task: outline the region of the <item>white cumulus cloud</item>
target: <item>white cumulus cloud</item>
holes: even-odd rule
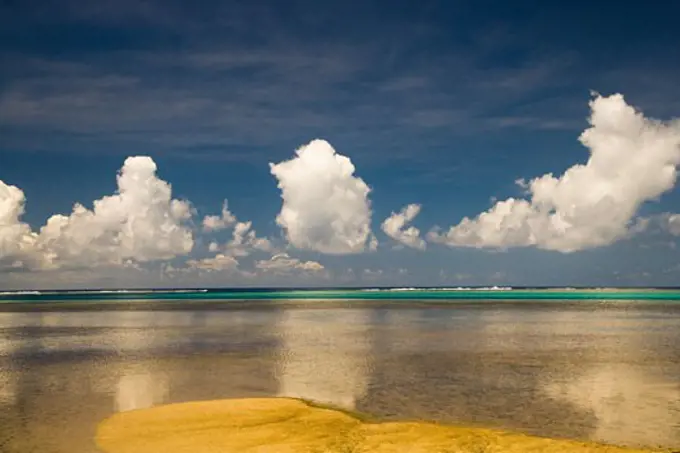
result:
[[[215,241],[211,242],[208,248],[210,252],[220,252],[227,255],[237,257],[244,257],[250,255],[255,250],[266,252],[273,252],[274,248],[273,244],[268,238],[258,237],[256,232],[252,227],[252,221],[242,222],[237,220],[234,215],[234,225],[231,240],[222,245]]]
[[[117,177],[118,189],[116,193],[94,201],[92,211],[80,204],[75,205],[70,215],[52,215],[38,233],[32,232],[28,226],[18,220],[24,209],[24,196],[20,189],[0,183],[0,260],[12,259],[16,263],[24,263],[23,267],[62,268],[73,268],[106,265],[130,266],[133,262],[144,262],[169,259],[189,253],[193,246],[193,235],[186,223],[193,215],[189,202],[172,199],[170,185],[156,176],[156,165],[150,157],[139,156],[127,158]]]
[[[273,252],[274,248],[269,238],[258,237],[250,221],[244,222],[238,220],[236,216],[228,210],[226,199],[220,216],[205,216],[203,223],[203,228],[206,232],[222,230],[233,226],[232,237],[227,243],[221,244],[215,241],[210,242],[208,248],[210,252],[217,254],[213,257],[187,260],[185,271],[197,270],[202,271],[234,271],[243,276],[248,276],[247,272],[240,270],[238,258],[249,256],[255,250],[263,252]]]
[[[215,215],[205,216],[203,220],[203,227],[204,231],[208,232],[217,231],[224,229],[234,224],[237,220],[235,216],[230,212],[228,208],[228,203],[225,199],[223,205],[221,215]]]
[[[189,202],[172,199],[171,186],[156,175],[157,166],[149,156],[127,157],[117,177],[118,189],[115,194],[94,201],[92,211],[77,203],[69,216],[57,215],[51,216],[39,232],[38,247],[45,254],[50,263],[57,266],[88,266],[102,264],[121,264],[128,260],[140,262],[171,259],[176,256],[188,254],[193,248],[193,235],[186,223],[193,215]]]
[[[337,153],[329,143],[323,140],[314,140],[296,151],[297,157],[277,164],[270,164],[271,173],[278,179],[278,186],[282,192],[283,205],[276,221],[284,230],[289,242],[297,248],[312,250],[328,254],[349,254],[363,252],[369,245],[371,233],[371,210],[368,196],[370,189],[362,179],[354,175],[355,168],[349,158]]]
[[[237,222],[234,228],[232,240],[226,245],[226,250],[236,256],[245,256],[249,254],[251,249],[262,251],[271,251],[273,247],[270,240],[266,238],[258,237],[255,230],[252,227],[252,221],[246,222]]]
[[[420,230],[413,226],[405,228],[420,212],[421,206],[417,204],[409,204],[398,213],[392,213],[388,218],[384,220],[381,226],[383,232],[400,243],[409,247],[422,250],[426,249],[426,243],[420,236]]]
[[[25,263],[21,260],[26,260],[34,249],[37,235],[31,231],[30,226],[20,220],[24,212],[25,204],[25,196],[22,190],[14,186],[6,184],[0,180],[0,267],[23,267]]]
[[[580,141],[591,152],[586,164],[575,164],[558,178],[549,173],[525,183],[530,199],[511,198],[498,202],[489,210],[472,219],[467,217],[444,233],[433,231],[427,236],[430,240],[454,246],[504,248],[516,246],[532,246],[566,253],[610,244],[629,235],[638,209],[644,202],[655,199],[675,186],[678,164],[680,160],[680,123],[676,121],[666,123],[646,118],[638,111],[626,103],[622,95],[616,94],[605,97],[597,95],[590,102],[590,127],[581,134]]]

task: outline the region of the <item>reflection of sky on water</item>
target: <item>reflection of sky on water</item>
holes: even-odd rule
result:
[[[539,394],[568,404],[594,417],[594,429],[589,438],[597,441],[631,445],[678,445],[680,441],[680,382],[665,370],[680,368],[679,356],[672,356],[678,345],[678,316],[662,312],[631,309],[609,305],[599,310],[567,310],[551,312],[537,310],[524,313],[499,310],[485,314],[484,347],[491,350],[521,352],[529,349],[550,351],[553,356],[553,365],[538,377]]]
[[[368,380],[370,353],[369,327],[367,323],[370,312],[366,310],[339,309],[335,310],[288,310],[284,312],[276,325],[276,329],[281,341],[278,355],[277,374],[279,385],[278,396],[303,398],[351,409],[355,407],[356,401],[364,395]]]
[[[15,403],[16,399],[16,383],[14,373],[10,373],[4,370],[0,370],[0,407],[6,405],[10,405]]]
[[[369,393],[358,408],[394,418],[409,416],[518,429],[537,434],[587,438],[610,443],[636,445],[680,445],[680,397],[677,377],[680,373],[680,313],[675,309],[664,311],[633,306],[609,306],[559,308],[555,306],[509,308],[505,307],[410,310],[396,311],[379,316],[381,327],[373,330],[376,358]]]
[[[126,374],[120,377],[116,390],[115,410],[121,412],[152,407],[155,405],[161,404],[167,399],[168,389],[168,382],[167,377],[160,373],[155,374],[147,372],[143,373]]]
[[[14,404],[16,400],[16,380],[17,378],[16,373],[8,360],[6,366],[0,361],[0,410],[2,410],[2,406]],[[8,337],[7,335],[0,332],[0,358],[7,357],[5,358],[11,357],[16,347],[18,342]]]
[[[154,361],[136,361],[131,363],[123,362],[120,367],[110,366],[106,369],[107,379],[101,379],[92,383],[96,386],[102,386],[102,381],[107,383],[103,392],[114,395],[114,410],[120,412],[148,408],[162,403],[167,399],[169,388],[169,381],[165,372],[154,370],[156,367]],[[119,354],[134,351],[142,351],[155,345],[159,326],[167,327],[188,325],[181,316],[171,313],[164,313],[162,317],[152,312],[112,312],[106,319],[107,324],[117,326],[116,334],[107,336],[107,344]],[[100,326],[101,322],[95,318],[90,320],[90,325]]]
[[[569,382],[550,382],[545,387],[546,393],[554,398],[563,399],[594,413],[596,420],[596,429],[592,439],[606,442],[615,440],[619,443],[635,445],[677,444],[680,427],[680,385],[671,383],[661,377],[626,364],[610,364],[608,365],[595,365],[579,377]]]
[[[677,320],[655,313],[632,311],[610,312],[606,318],[582,317],[573,325],[581,334],[597,335],[596,347],[584,349],[577,369],[568,378],[544,379],[541,390],[552,398],[566,401],[595,415],[595,431],[591,436],[594,440],[634,445],[677,445],[680,440],[680,382],[674,379],[664,371],[674,366],[677,371],[677,357],[669,359],[664,353],[664,348],[675,349],[677,342]],[[560,322],[561,314],[556,320]]]
[[[91,439],[97,421],[117,411],[127,411],[165,403],[222,398],[284,395],[307,398],[392,418],[423,418],[462,423],[474,423],[547,435],[594,439],[617,443],[657,443],[680,446],[680,388],[680,307],[656,310],[633,304],[623,307],[576,309],[557,304],[540,306],[508,305],[435,307],[393,306],[339,308],[321,307],[220,310],[193,310],[189,303],[182,311],[28,312],[0,313],[0,428],[0,446],[4,432],[15,433],[7,453],[92,453]]]

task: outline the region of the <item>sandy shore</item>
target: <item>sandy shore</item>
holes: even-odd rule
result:
[[[361,416],[288,398],[256,398],[252,399],[235,399],[166,405],[148,409],[119,413],[105,420],[97,427],[96,444],[106,453],[222,453],[252,452],[263,453],[324,453],[395,452],[432,453],[458,452],[483,453],[542,452],[546,453],[569,452],[650,452],[659,450],[640,450],[559,439],[550,439],[486,429],[459,427],[423,422],[375,422]]]

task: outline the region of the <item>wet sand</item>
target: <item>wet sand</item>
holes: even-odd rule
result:
[[[419,453],[446,452],[473,453],[493,451],[507,453],[647,453],[653,450],[632,449],[565,440],[556,440],[479,428],[469,428],[423,422],[386,422],[370,421],[346,412],[287,398],[239,399],[169,405],[117,414],[99,424],[96,438],[99,446],[107,453],[178,453],[182,452],[203,453],[238,452],[281,453],[315,452],[334,453],[366,452],[385,453]]]

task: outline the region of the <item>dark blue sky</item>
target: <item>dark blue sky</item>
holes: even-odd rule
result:
[[[451,284],[459,281],[469,284],[677,284],[680,273],[674,237],[655,230],[601,248],[568,254],[525,247],[501,252],[433,245],[426,251],[393,249],[379,227],[383,219],[409,202],[423,204],[415,223],[424,233],[436,224],[446,227],[490,208],[493,199],[523,196],[514,180],[561,172],[589,157],[577,137],[587,126],[591,89],[605,95],[620,93],[647,116],[667,120],[680,114],[680,2],[670,2],[426,1],[313,2],[309,1],[149,1],[1,0],[0,5],[0,180],[21,188],[28,198],[24,220],[37,230],[54,213],[68,214],[75,201],[87,205],[116,189],[115,175],[127,155],[150,155],[158,165],[160,177],[173,185],[173,196],[190,200],[201,217],[218,212],[224,198],[238,218],[252,220],[259,234],[282,237],[275,220],[282,201],[267,163],[291,158],[296,147],[321,137],[353,161],[359,175],[372,188],[373,228],[382,246],[376,253],[336,256],[298,251],[289,254],[318,261],[331,270],[383,269],[376,283]],[[679,196],[675,189],[641,206],[640,216],[678,211]],[[191,256],[205,256],[205,243],[200,241]]]

